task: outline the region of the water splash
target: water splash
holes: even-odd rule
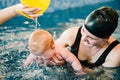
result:
[[[40,26],[40,22],[39,24],[38,19],[37,17],[34,21],[35,21],[35,30]]]
[[[5,45],[5,36],[3,36],[2,47],[3,45],[2,50],[3,48],[2,53],[3,54],[7,53],[4,51],[6,50]]]

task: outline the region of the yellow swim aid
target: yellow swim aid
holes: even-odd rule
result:
[[[43,14],[46,10],[48,7],[50,3],[50,0],[20,0],[21,3],[25,5],[29,5],[30,9],[32,7],[36,8],[40,8],[43,9],[35,14]],[[17,10],[17,12],[26,17],[31,19],[31,17],[25,13],[20,10]]]

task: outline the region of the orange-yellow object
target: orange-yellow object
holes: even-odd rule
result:
[[[22,4],[29,5],[30,9],[31,7],[36,8],[40,8],[43,9],[35,14],[43,14],[46,10],[48,7],[50,3],[50,0],[20,0]],[[20,10],[17,10],[17,12],[26,17],[31,19],[31,17]]]

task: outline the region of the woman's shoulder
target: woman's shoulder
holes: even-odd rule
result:
[[[70,45],[73,44],[74,41],[76,37],[78,30],[80,27],[73,27],[69,28],[62,33],[59,38],[60,41],[63,41]]]
[[[111,36],[108,41],[109,41],[110,45],[111,44],[116,41],[118,41],[118,43],[113,49],[113,51],[118,52],[116,51],[120,51],[120,41],[115,39],[115,38]]]
[[[77,30],[81,27],[79,26],[73,26],[75,27],[71,27],[66,30]]]
[[[81,27],[78,26],[74,26],[76,27],[71,27],[65,30],[62,34],[67,34],[72,35],[76,35],[76,33],[77,33],[79,28]]]
[[[120,66],[120,44],[118,43],[110,52],[107,57],[105,63],[107,66],[114,67]]]

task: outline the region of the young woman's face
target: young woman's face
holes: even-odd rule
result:
[[[95,36],[89,32],[87,30],[85,27],[82,27],[81,32],[82,38],[84,45],[91,46],[95,46],[100,45],[103,41],[103,39]]]

